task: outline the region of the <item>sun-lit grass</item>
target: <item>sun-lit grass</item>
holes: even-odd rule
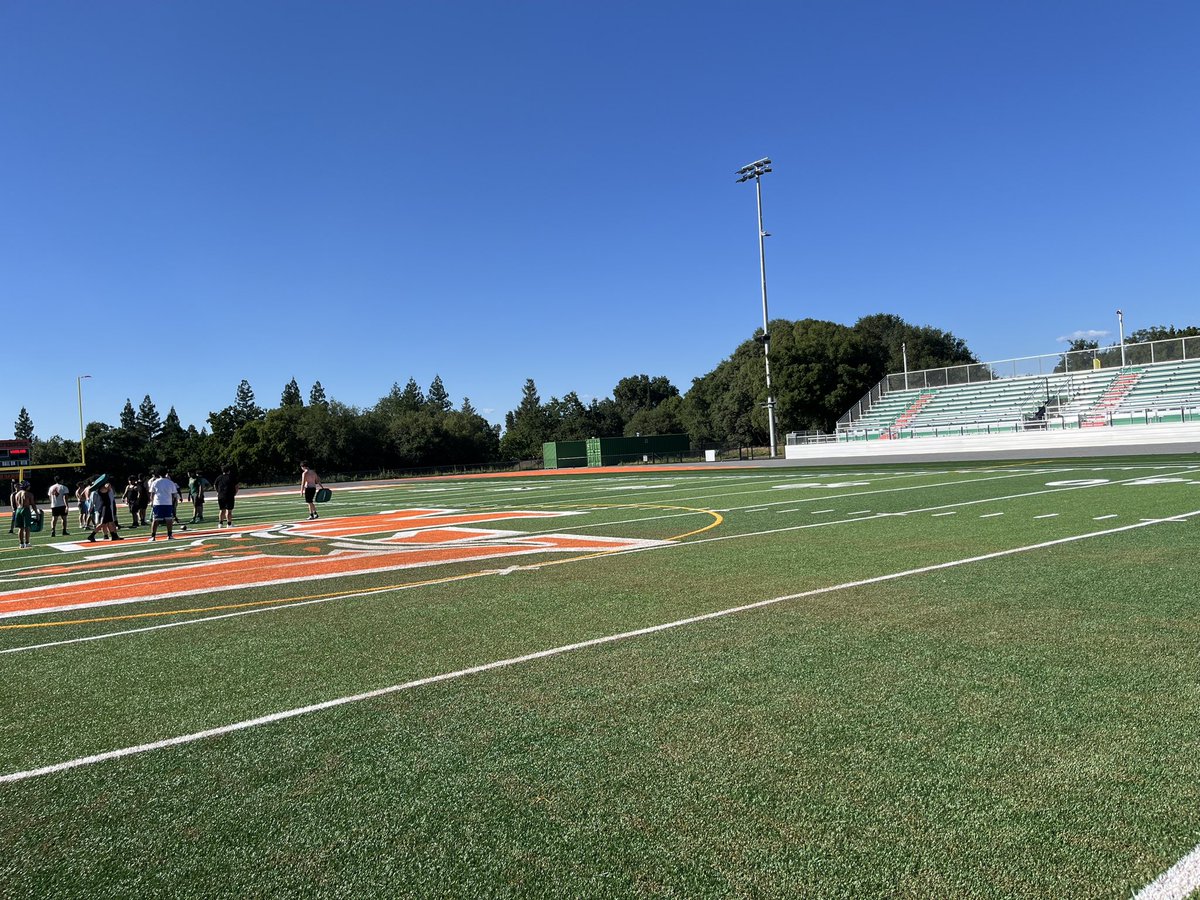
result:
[[[1200,461],[1137,460],[838,469],[767,468],[410,482],[335,495],[325,519],[409,508],[562,510],[564,517],[487,523],[504,531],[680,541],[622,554],[541,553],[0,619],[0,649],[33,648],[0,655],[0,775],[199,731],[357,693],[780,597],[803,596],[720,617],[425,686],[213,738],[0,785],[0,894],[7,896],[538,896],[1007,897],[1128,896],[1194,847],[1200,822]],[[304,518],[291,492],[239,500],[239,520],[262,527],[241,537],[190,532],[172,550],[202,539],[205,553],[326,554],[355,540],[282,543],[287,533],[270,525]],[[113,553],[111,546],[64,554],[38,534],[35,550],[0,552],[2,590],[73,580],[86,601],[93,572],[36,574],[34,568]],[[164,566],[165,545],[125,544],[131,566]]]

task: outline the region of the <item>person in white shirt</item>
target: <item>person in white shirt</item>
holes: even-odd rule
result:
[[[49,490],[49,495],[52,517],[52,536],[56,536],[57,528],[60,518],[62,521],[62,535],[68,535],[67,525],[68,507],[71,491],[63,483],[62,476],[56,476]]]
[[[164,477],[160,468],[149,484],[152,506],[153,519],[149,541],[154,542],[160,522],[166,523],[167,536],[168,540],[173,539],[173,525],[175,517],[175,508],[180,496],[180,489],[173,480],[168,477]]]

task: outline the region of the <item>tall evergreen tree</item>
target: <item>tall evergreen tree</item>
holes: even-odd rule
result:
[[[239,384],[236,391],[234,407],[235,417],[239,426],[247,422],[261,420],[264,416],[264,411],[257,405],[253,390],[247,380],[243,379]]]
[[[310,398],[309,402],[311,406],[326,406],[328,402],[325,391],[320,381],[316,381],[312,386],[310,393]]]
[[[136,418],[136,427],[147,439],[156,437],[161,430],[162,426],[161,418],[150,396],[146,395],[139,406]]]
[[[170,433],[174,434],[184,431],[177,413],[175,407],[171,406],[162,424],[162,432],[165,434]]]
[[[449,412],[452,408],[452,404],[448,394],[439,375],[435,375],[425,399],[425,405],[430,409],[436,412]]]
[[[303,406],[303,402],[300,389],[294,376],[289,383],[283,389],[280,402],[280,407],[299,407]]]
[[[533,459],[541,456],[543,443],[551,438],[552,427],[547,409],[542,405],[534,380],[531,378],[526,381],[521,402],[516,410],[506,413],[506,430],[501,442],[501,454],[509,458],[522,459]]]
[[[407,411],[417,411],[423,407],[425,403],[425,398],[417,384],[414,378],[410,378],[400,395],[399,402],[401,408]]]
[[[126,402],[120,414],[119,421],[119,427],[129,432],[134,432],[137,428],[137,415],[129,397]]]
[[[22,406],[17,417],[14,424],[14,437],[19,440],[32,441],[34,434],[34,424],[26,408]]]

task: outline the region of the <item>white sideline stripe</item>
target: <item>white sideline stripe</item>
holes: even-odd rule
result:
[[[956,515],[958,513],[954,511],[950,511],[948,512],[935,513],[930,517],[939,517]]]
[[[1002,516],[1006,513],[1003,512],[996,512],[994,513],[984,514],[979,517],[981,518],[986,518]]]
[[[1056,517],[1060,515],[1056,513],[1049,514],[1045,514],[1039,515],[1032,517],[1035,519],[1042,519]]]
[[[1100,521],[1119,517],[1118,514],[1107,514],[1099,516],[1093,518],[1093,521]]]
[[[1185,520],[1200,514],[1200,509],[1172,517],[1126,525],[1107,530],[1087,533],[864,579],[781,596],[656,625],[552,648],[309,705],[192,733],[109,751],[37,768],[0,775],[0,784],[16,782],[116,759],[190,743],[341,706],[476,674],[725,617],[790,601],[952,568],[1045,548],[1143,528],[1153,524]]]
[[[1188,854],[1135,895],[1133,900],[1184,900],[1200,888],[1200,844]]]

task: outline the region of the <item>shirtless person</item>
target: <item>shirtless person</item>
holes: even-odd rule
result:
[[[314,470],[309,468],[307,462],[301,462],[302,477],[300,484],[303,497],[309,508],[309,520],[319,519],[314,500],[317,490],[322,487],[319,476]]]
[[[38,509],[34,493],[27,482],[22,482],[13,497],[12,502],[14,511],[13,518],[19,539],[19,548],[24,549],[31,547],[30,538],[30,526]]]

